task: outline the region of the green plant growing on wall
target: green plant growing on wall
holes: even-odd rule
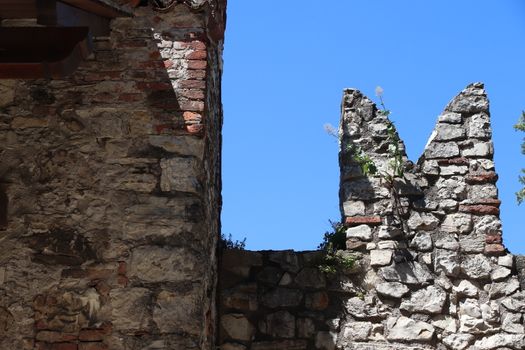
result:
[[[525,111],[522,111],[522,114],[517,124],[514,125],[514,129],[520,131],[525,132]],[[521,204],[525,199],[525,187],[524,187],[517,192],[516,191],[516,196],[518,204]],[[525,186],[525,176],[520,174],[519,178],[519,182],[523,185]],[[522,154],[525,154],[525,137],[521,145],[521,150]],[[521,173],[525,175],[525,169],[521,169]]]
[[[227,238],[224,234],[221,234],[221,236],[218,245],[219,245],[219,249],[231,249],[244,250],[246,245],[246,237],[241,240],[241,241],[234,239],[233,240],[232,234],[229,234]]]
[[[353,256],[344,256],[342,253],[346,247],[346,228],[342,223],[329,221],[333,230],[325,232],[322,243],[317,248],[323,251],[323,255],[318,264],[319,270],[327,274],[331,275],[335,274],[339,271],[353,268],[357,258]]]

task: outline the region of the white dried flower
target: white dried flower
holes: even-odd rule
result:
[[[338,138],[339,138],[337,129],[331,124],[329,123],[325,123],[323,126],[325,132],[331,136]]]
[[[377,97],[382,97],[384,91],[382,87],[381,86],[377,86],[375,89],[375,93]]]

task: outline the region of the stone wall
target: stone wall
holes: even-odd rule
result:
[[[346,227],[347,251],[358,261],[352,271],[341,271],[335,276],[322,276],[316,267],[319,263],[316,253],[270,252],[225,252],[221,280],[221,348],[230,350],[255,349],[447,349],[458,350],[525,349],[524,317],[525,294],[518,271],[523,269],[523,259],[513,257],[503,246],[493,154],[488,99],[481,83],[469,86],[451,101],[440,116],[423,154],[416,165],[407,160],[403,144],[385,112],[380,110],[357,90],[349,89],[344,92],[340,130],[341,205],[342,219]],[[376,166],[377,172],[364,172],[364,164]],[[400,171],[393,173],[395,158],[400,166]]]
[[[136,8],[134,17],[112,20],[110,36],[94,38],[95,52],[72,76],[62,80],[0,81],[0,215],[7,208],[7,222],[0,221],[0,349],[74,350],[175,349],[212,349],[215,336],[216,241],[219,235],[219,216],[221,204],[220,162],[222,111],[220,100],[221,55],[225,0],[195,9],[181,3],[165,13],[158,13],[147,7]]]

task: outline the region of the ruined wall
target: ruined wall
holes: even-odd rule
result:
[[[212,349],[215,333],[216,242],[219,234],[220,192],[220,161],[222,113],[220,98],[221,57],[225,2],[220,1],[194,10],[183,3],[162,14],[145,7],[137,8],[134,17],[112,20],[110,36],[94,38],[95,52],[72,76],[62,80],[0,81],[0,200],[7,205],[7,222],[0,227],[0,349],[74,350],[131,349]]]
[[[525,349],[524,317],[525,299],[516,265],[523,266],[523,259],[515,259],[503,246],[493,154],[488,99],[481,83],[469,86],[450,102],[441,115],[420,160],[415,165],[407,160],[404,148],[386,114],[358,91],[349,89],[344,92],[340,129],[341,211],[346,228],[347,252],[357,259],[355,267],[333,276],[319,276],[313,253],[271,252],[225,252],[221,280],[221,340],[226,350],[261,349],[449,349],[456,350]],[[377,168],[376,174],[365,174],[362,167],[367,155]],[[392,177],[392,160],[396,154],[402,165],[402,172]]]

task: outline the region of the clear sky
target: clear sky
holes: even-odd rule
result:
[[[324,132],[323,124],[338,125],[342,92],[344,87],[356,87],[375,101],[374,90],[379,84],[384,90],[384,99],[412,161],[419,157],[439,115],[449,100],[471,82],[483,81],[489,96],[494,137],[496,169],[500,175],[498,183],[505,244],[512,252],[525,254],[525,204],[517,206],[514,193],[520,188],[517,178],[525,160],[519,151],[523,135],[512,128],[525,106],[525,1],[521,0],[398,0],[276,1],[228,0],[228,19],[224,56],[223,99],[225,116],[223,139],[223,232],[239,239],[246,237],[247,249],[315,249],[329,227],[328,220],[339,220],[338,197],[339,174],[336,141]]]

